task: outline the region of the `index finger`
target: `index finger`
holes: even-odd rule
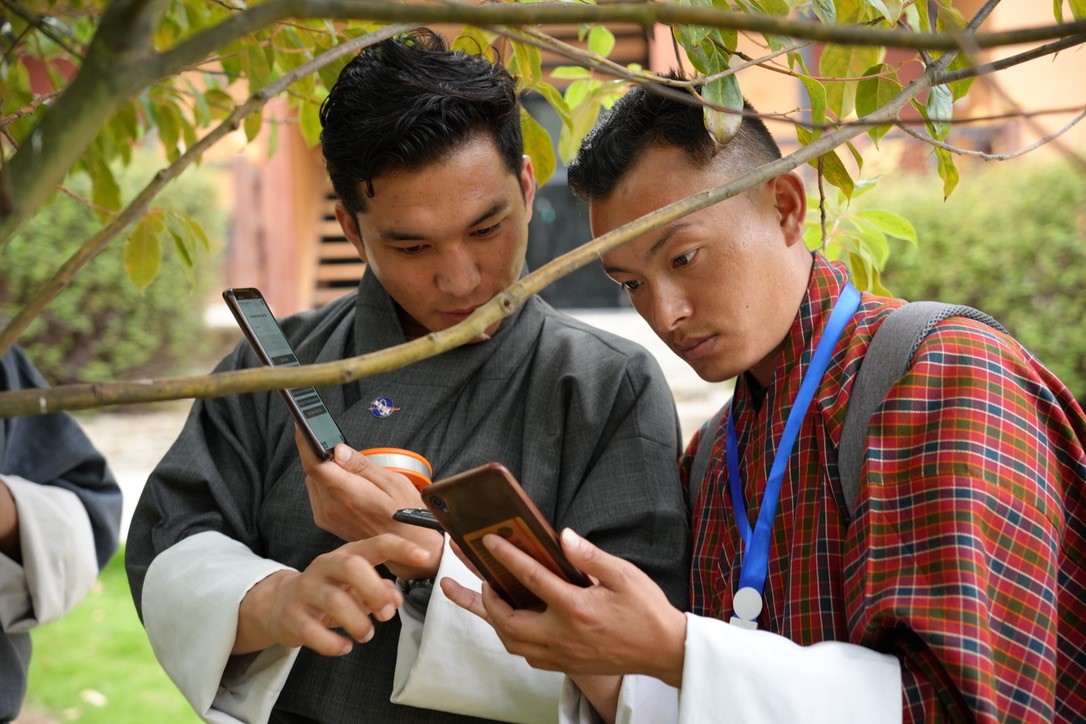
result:
[[[528,589],[548,606],[559,601],[570,593],[570,589],[580,590],[580,587],[574,585],[554,573],[544,565],[504,538],[494,534],[487,534],[483,539],[483,543],[498,562],[502,565]]]

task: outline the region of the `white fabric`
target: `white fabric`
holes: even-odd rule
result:
[[[527,723],[556,721],[563,675],[534,669],[522,657],[509,654],[490,625],[451,602],[435,584],[425,618],[420,620],[406,605],[400,608],[401,630],[391,702],[505,721]],[[480,590],[481,582],[450,550],[447,536],[436,581],[447,576],[476,591]]]
[[[676,690],[648,677],[626,675],[620,692],[617,723],[626,724],[645,722],[700,724],[707,722],[773,722],[899,724],[902,720],[901,666],[896,658],[856,645],[840,642],[826,642],[804,647],[770,632],[745,629],[714,619],[688,614],[682,689],[678,691],[678,709],[674,706]],[[581,693],[568,680],[563,694],[561,722],[589,723],[598,720]]]
[[[147,572],[141,601],[145,628],[158,661],[198,714],[209,722],[266,722],[300,650],[276,646],[252,656],[229,658],[237,632],[238,608],[248,589],[271,574],[289,567],[255,555],[244,545],[217,532],[204,532],[186,538],[155,557]]]
[[[38,484],[13,475],[6,475],[1,478],[11,492],[17,508],[22,565],[0,553],[0,626],[5,633],[18,633],[59,618],[76,604],[97,580],[98,570],[93,533],[88,515],[78,496],[62,487]]]

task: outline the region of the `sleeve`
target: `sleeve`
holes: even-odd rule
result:
[[[73,493],[61,487],[43,485],[14,476],[0,476],[12,493],[18,513],[20,542],[22,557],[21,565],[0,554],[0,628],[7,633],[17,633],[57,619],[73,607],[93,585],[99,572],[90,520],[79,498]]]
[[[251,586],[275,571],[291,567],[286,563],[263,557],[265,541],[259,535],[259,512],[266,479],[283,459],[297,460],[294,449],[269,452],[266,435],[268,395],[246,394],[195,402],[180,436],[150,476],[134,512],[126,545],[126,567],[134,602],[160,664],[198,713],[221,721],[250,720],[253,712],[269,712],[298,653],[273,648],[253,656],[231,657],[229,653],[235,639],[239,604]],[[218,370],[243,366],[240,348],[220,365]]]
[[[1010,338],[975,322],[953,319],[941,323],[922,345],[911,370],[890,392],[871,420],[857,519],[850,528],[844,581],[846,600],[850,602],[852,640],[870,648],[895,654],[902,661],[906,720],[1013,718],[1019,720],[1052,720],[1058,705],[1060,682],[1081,655],[1082,635],[1069,653],[1063,636],[1076,636],[1073,610],[1081,605],[1081,581],[1067,589],[1064,550],[1083,552],[1082,518],[1073,521],[1073,488],[1086,477],[1086,465],[1076,430],[1083,421],[1066,389]]]
[[[147,571],[142,591],[141,611],[152,648],[160,664],[197,713],[209,721],[226,722],[267,721],[299,650],[276,646],[251,656],[234,657],[230,655],[237,629],[238,608],[247,591],[260,580],[287,566],[254,555],[245,546],[219,533],[205,532],[190,536],[155,557]]]
[[[117,548],[121,513],[121,490],[105,461],[70,414],[60,413],[0,420],[0,472],[14,497],[20,519],[20,542],[23,566],[4,557],[0,564],[5,569],[0,616],[6,629],[21,630],[57,618],[71,608],[87,591]],[[46,388],[46,382],[18,348],[14,348],[0,359],[0,390]]]
[[[604,353],[597,348],[566,361],[554,360],[569,371],[546,391],[551,408],[532,430],[533,441],[550,433],[554,447],[562,452],[562,467],[554,474],[566,477],[559,489],[553,520],[557,530],[568,526],[604,550],[633,562],[662,587],[672,604],[684,610],[688,607],[690,534],[687,507],[679,479],[680,433],[674,400],[657,362],[646,352],[633,346]],[[592,375],[583,374],[583,369],[593,369]]]
[[[533,669],[523,657],[508,654],[492,626],[446,599],[439,585],[435,585],[425,616],[421,618],[406,606],[400,608],[401,628],[392,697],[392,703],[445,710],[482,718],[525,723],[555,722],[563,676],[559,673]],[[447,538],[436,580],[448,576],[477,592],[481,582],[450,549]],[[471,651],[470,666],[464,666],[465,651]]]
[[[804,647],[770,632],[745,629],[714,619],[687,614],[687,630],[682,687],[678,691],[651,677],[627,675],[620,691],[616,722],[620,724],[674,723],[697,724],[708,721],[736,722],[801,721],[815,724],[854,721],[872,724],[898,724],[901,720],[901,671],[897,658],[859,646],[840,642],[826,642]],[[566,680],[561,721],[588,724],[596,716],[572,683]]]

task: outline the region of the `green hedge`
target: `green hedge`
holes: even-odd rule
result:
[[[188,278],[171,243],[163,243],[163,259],[159,276],[141,295],[124,271],[124,239],[116,239],[97,257],[91,261],[29,327],[18,343],[52,384],[125,379],[185,371],[185,365],[204,352],[203,303],[211,286],[217,283],[217,254],[201,253],[195,261],[195,282]],[[0,252],[0,324],[5,324],[77,248],[101,228],[102,222],[83,203],[59,192]],[[211,170],[190,169],[164,190],[152,205],[180,210],[199,222],[215,247],[223,237],[226,212],[216,207],[220,196]],[[125,199],[131,198],[164,163],[139,153],[119,181]],[[84,198],[89,198],[89,182],[77,176],[68,187]]]
[[[895,248],[882,278],[894,295],[913,300],[930,299],[973,306],[994,316],[1070,388],[1080,401],[1086,400],[1086,205],[1086,178],[1080,170],[1059,162],[1019,161],[1012,164],[974,167],[964,170],[959,187],[945,203],[941,197],[941,185],[930,178],[890,177],[880,181],[879,187],[859,200],[863,205],[889,209],[909,218],[918,232],[918,249]]]

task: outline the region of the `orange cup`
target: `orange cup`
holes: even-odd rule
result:
[[[429,462],[422,456],[412,451],[399,448],[381,447],[359,451],[373,462],[385,468],[401,474],[408,478],[416,488],[420,490],[431,484],[432,468]]]

